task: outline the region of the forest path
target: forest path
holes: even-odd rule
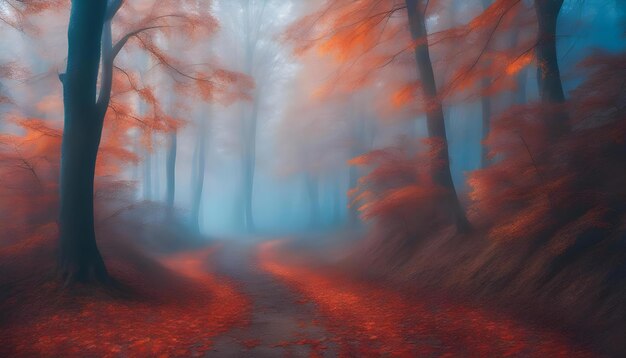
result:
[[[258,247],[256,242],[250,241],[228,242],[220,247],[215,268],[217,274],[224,276],[238,283],[240,290],[252,300],[252,313],[249,324],[241,328],[236,328],[216,338],[212,350],[204,356],[211,357],[310,357],[316,356],[336,357],[332,344],[324,345],[329,333],[317,322],[314,306],[301,300],[299,295],[273,276],[260,268],[257,255]]]
[[[216,357],[435,357],[594,357],[592,353],[561,333],[520,322],[491,310],[448,300],[444,297],[419,297],[401,292],[389,284],[359,279],[325,265],[300,249],[293,249],[284,239],[253,243],[225,243],[218,254],[217,273],[238,282],[242,291],[252,300],[252,314],[250,325],[232,330],[217,338],[209,356]]]

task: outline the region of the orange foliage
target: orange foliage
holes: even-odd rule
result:
[[[371,0],[361,1],[327,1],[318,11],[303,18],[290,27],[284,37],[296,46],[296,53],[302,54],[315,49],[318,56],[328,56],[334,59],[339,67],[336,76],[341,77],[341,81],[332,81],[325,86],[324,93],[348,93],[375,83],[382,84],[389,89],[389,101],[395,106],[410,106],[412,102],[420,101],[422,97],[414,79],[407,84],[407,74],[415,72],[415,60],[412,52],[416,45],[426,39],[411,40],[404,2],[395,2]],[[498,0],[465,23],[457,24],[450,18],[456,5],[444,0],[428,1],[426,17],[432,16],[437,18],[437,23],[429,31],[428,40],[441,97],[458,100],[467,100],[469,96],[459,96],[470,92],[474,98],[484,93],[491,94],[515,88],[515,74],[531,63],[533,58],[535,14],[519,0]],[[488,88],[477,89],[484,78],[491,78]],[[413,110],[426,111],[425,106]]]

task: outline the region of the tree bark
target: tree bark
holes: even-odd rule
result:
[[[537,72],[537,76],[540,98],[543,103],[550,104],[561,104],[565,102],[565,97],[562,84],[558,62],[556,43],[556,37],[557,21],[563,0],[535,0],[534,2],[538,23],[538,34],[536,50]],[[568,131],[568,118],[567,113],[563,110],[558,110],[557,113],[546,118],[546,124],[548,132],[552,138],[558,137]]]
[[[94,180],[97,155],[102,129],[102,120],[99,115],[96,99],[96,91],[100,60],[102,35],[107,5],[107,0],[73,0],[68,31],[68,53],[66,73],[62,76],[64,105],[65,113],[62,146],[60,184],[60,233],[59,270],[66,282],[79,281],[106,281],[108,276],[107,271],[96,243],[94,223]]]
[[[452,179],[449,163],[448,147],[444,117],[441,101],[438,96],[434,73],[430,57],[424,14],[424,7],[421,0],[406,0],[411,35],[416,44],[414,51],[417,68],[421,81],[422,87],[427,103],[426,117],[429,137],[441,143],[441,148],[433,159],[432,175],[435,182],[447,190],[447,201],[454,218],[457,230],[461,232],[469,231],[470,226],[457,195]]]

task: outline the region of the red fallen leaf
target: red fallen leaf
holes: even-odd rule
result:
[[[128,356],[189,356],[195,353],[201,356],[211,349],[211,338],[233,327],[246,324],[250,307],[248,299],[237,291],[232,283],[207,272],[202,263],[211,262],[206,252],[195,252],[167,258],[167,266],[186,277],[185,286],[194,288],[196,296],[186,298],[180,295],[167,296],[167,291],[161,292],[162,303],[156,304],[152,301],[121,301],[106,295],[79,297],[68,295],[57,305],[42,304],[38,302],[20,313],[22,324],[12,326],[11,337],[16,337],[12,345],[23,356],[63,356],[67,357],[90,356],[115,357],[121,354]],[[56,287],[43,285],[37,288],[36,297],[54,296]],[[4,356],[3,351],[0,345],[0,356]],[[4,334],[0,326],[0,337]],[[112,270],[117,269],[113,263]]]

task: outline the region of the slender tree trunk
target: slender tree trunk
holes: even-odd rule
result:
[[[490,97],[483,93],[481,97],[482,124],[482,134],[481,157],[481,168],[485,168],[489,166],[490,162],[488,155],[488,149],[485,142],[490,132],[491,121],[492,111],[492,105]],[[484,78],[481,83],[484,92],[490,84],[490,78]]]
[[[360,222],[359,218],[358,209],[356,206],[351,204],[348,209],[348,225],[351,227],[356,227]],[[349,167],[348,180],[350,189],[356,188],[358,184],[359,175],[358,171],[358,167],[352,165]]]
[[[138,184],[140,179],[139,168],[139,163],[137,162],[138,163],[133,163],[132,174],[133,181],[136,185]],[[139,140],[139,133],[134,133],[133,136],[133,142],[132,147],[133,153],[139,153],[139,147],[140,149]],[[135,190],[135,195],[137,195],[137,193]]]
[[[158,147],[157,147],[153,153],[154,158],[153,173],[152,172],[153,178],[153,187],[154,191],[153,196],[157,202],[158,201],[162,200],[161,193],[161,152]]]
[[[253,213],[253,205],[254,183],[256,164],[256,137],[259,105],[258,94],[255,94],[255,99],[253,103],[252,111],[250,116],[247,137],[244,176],[245,183],[244,194],[244,202],[245,218],[244,216],[247,231],[251,232],[255,231],[255,225]]]
[[[166,171],[167,183],[166,199],[167,205],[167,213],[170,218],[173,214],[174,208],[175,195],[176,173],[177,145],[177,130],[173,130],[169,135],[169,145],[167,155]]]
[[[316,228],[319,223],[320,210],[319,199],[319,184],[317,176],[313,174],[306,174],[305,179],[306,186],[309,199],[310,228]]]
[[[341,221],[341,217],[342,213],[341,208],[341,182],[337,178],[333,178],[333,189],[332,196],[333,200],[332,204],[333,210],[333,224],[338,226]]]
[[[194,175],[192,183],[193,196],[192,199],[192,208],[191,212],[192,228],[196,233],[200,233],[200,210],[201,206],[205,174],[206,156],[206,143],[205,145],[206,137],[204,119],[201,119],[194,154]]]
[[[564,0],[535,0],[534,2],[538,23],[538,34],[536,50],[537,69],[537,75],[540,99],[543,103],[552,104],[560,104],[565,102],[565,97],[561,79],[557,56],[556,39],[557,19]],[[564,110],[560,110],[554,115],[550,115],[546,120],[547,129],[552,138],[557,137],[568,131],[568,118],[567,114]]]
[[[144,200],[148,201],[152,200],[152,176],[151,153],[149,150],[145,150],[143,163],[144,163],[143,167],[144,171],[143,176],[144,176],[143,191]]]
[[[485,168],[489,166],[490,162],[488,156],[488,147],[484,144],[490,132],[492,111],[492,104],[491,97],[485,93],[491,84],[491,77],[484,77],[481,82],[482,92],[481,98],[482,126],[482,134],[481,157],[481,168]],[[491,6],[491,0],[482,0],[483,9],[485,10]]]
[[[99,115],[96,100],[96,90],[101,50],[101,44],[107,1],[103,0],[73,0],[68,31],[68,52],[66,73],[62,76],[65,114],[62,147],[60,185],[60,248],[59,267],[61,274],[67,282],[96,280],[105,281],[108,277],[106,269],[96,243],[94,223],[94,181],[96,161],[102,128],[102,121]]]
[[[454,217],[457,229],[462,232],[470,230],[470,226],[457,195],[452,179],[449,163],[448,145],[442,105],[438,96],[434,74],[430,57],[427,35],[423,11],[424,7],[420,0],[406,0],[407,9],[412,39],[417,42],[414,52],[418,70],[427,102],[427,125],[429,137],[441,143],[441,148],[434,159],[433,174],[434,180],[448,191],[447,200]]]

